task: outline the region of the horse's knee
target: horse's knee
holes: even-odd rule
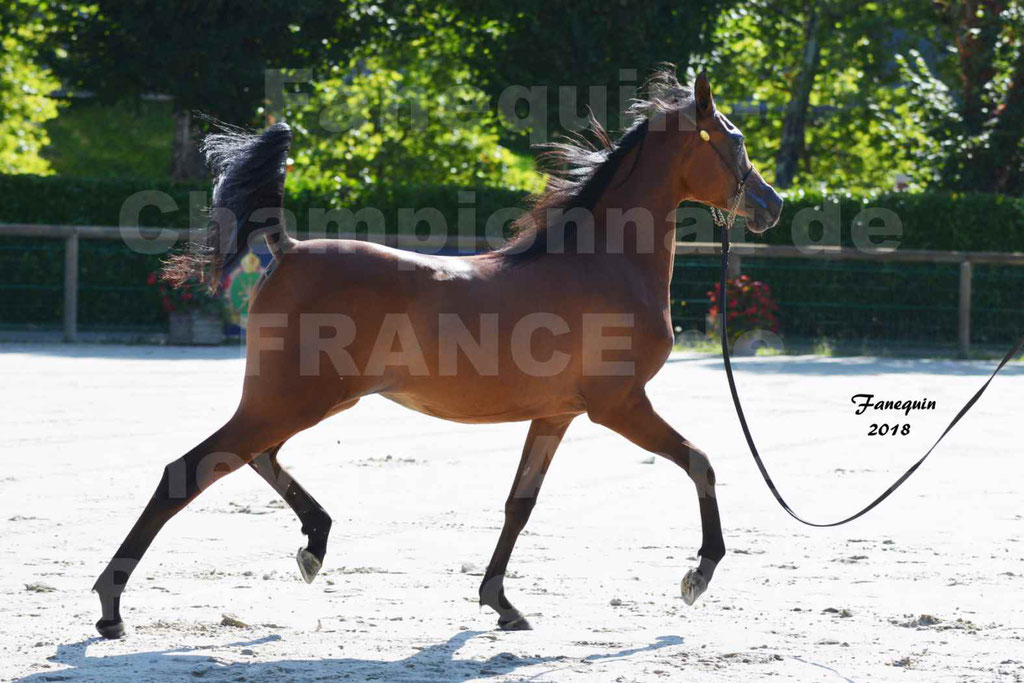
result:
[[[685,458],[684,467],[697,488],[699,493],[713,495],[713,490],[716,483],[716,476],[708,456],[698,448],[688,445],[688,450],[684,457]]]
[[[536,504],[536,497],[516,497],[514,496],[507,499],[504,511],[507,524],[515,525],[521,528],[525,525],[532,511]]]

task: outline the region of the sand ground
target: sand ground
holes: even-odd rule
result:
[[[99,603],[89,588],[153,491],[163,466],[214,430],[234,409],[243,369],[238,350],[145,347],[0,345],[0,632],[0,680],[138,681],[200,678],[217,681],[334,680],[653,680],[1024,681],[1024,459],[1022,455],[1024,366],[1012,366],[903,490],[866,518],[836,530],[801,527],[778,508],[760,479],[742,441],[719,360],[705,356],[676,356],[648,388],[661,413],[712,456],[729,552],[707,594],[692,609],[684,606],[677,587],[700,542],[694,489],[683,473],[581,417],[571,426],[510,565],[508,595],[532,620],[534,632],[495,631],[495,616],[475,603],[479,576],[494,546],[527,424],[468,426],[441,422],[375,397],[295,438],[282,450],[281,459],[333,516],[335,523],[325,569],[311,586],[299,578],[293,555],[303,540],[295,517],[248,468],[217,484],[165,527],[134,576],[122,602],[129,635],[113,643],[94,637]],[[778,357],[737,360],[738,376],[756,437],[791,504],[814,520],[835,519],[870,499],[931,445],[945,423],[989,373],[991,363]],[[882,420],[852,414],[851,395],[936,399],[937,410]],[[908,436],[868,437],[870,422],[911,423]],[[227,612],[246,625],[221,625]]]

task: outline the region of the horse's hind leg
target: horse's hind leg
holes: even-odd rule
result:
[[[300,531],[307,536],[307,547],[298,549],[297,560],[302,577],[308,583],[312,582],[321,568],[324,560],[328,539],[332,524],[332,519],[324,509],[291,475],[278,461],[278,454],[283,442],[252,460],[249,465],[268,482],[297,515],[302,526]],[[359,399],[352,399],[339,404],[328,412],[328,416],[336,414],[355,405]]]
[[[599,416],[590,416],[597,422],[619,433],[643,448],[667,459],[684,469],[696,486],[702,527],[702,544],[698,552],[700,559],[699,566],[686,574],[681,584],[682,597],[689,606],[706,590],[717,565],[726,554],[715,490],[715,474],[706,455],[681,436],[656,413],[645,395],[633,396],[627,403],[602,412]]]
[[[272,486],[297,515],[302,525],[301,530],[307,537],[307,546],[298,550],[297,559],[301,575],[307,583],[311,583],[321,568],[325,556],[328,538],[332,524],[331,518],[321,505],[279,464],[277,456],[280,445],[250,461],[249,465]]]
[[[486,604],[499,614],[499,627],[505,630],[527,630],[532,628],[525,618],[505,597],[503,586],[504,575],[514,546],[519,535],[525,526],[535,505],[543,479],[555,452],[573,416],[560,417],[534,420],[531,424],[520,462],[511,491],[505,505],[505,521],[496,547],[481,584],[479,593],[481,606]]]
[[[119,609],[121,595],[132,573],[157,534],[168,520],[185,507],[215,481],[251,461],[254,456],[283,441],[310,424],[288,425],[279,418],[248,417],[237,413],[224,426],[183,456],[167,465],[157,488],[143,512],[95,584],[93,589],[99,594],[103,616],[96,626],[101,635],[107,638],[118,638],[125,632]]]

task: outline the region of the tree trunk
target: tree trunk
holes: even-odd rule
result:
[[[783,123],[782,138],[776,161],[775,186],[786,189],[791,186],[798,170],[799,161],[804,152],[806,123],[810,96],[820,64],[820,53],[821,49],[819,32],[821,19],[818,7],[810,3],[806,20],[804,24],[804,45],[800,66],[792,85]]]
[[[986,112],[987,88],[996,74],[996,68],[994,63],[995,51],[1001,32],[1000,14],[1005,8],[1006,0],[966,0],[962,2],[950,3],[949,7],[954,16],[953,23],[957,44],[961,75],[962,114],[969,134],[974,135],[979,134],[991,112]]]
[[[180,110],[175,112],[174,119],[175,124],[174,131],[171,174],[172,180],[179,182],[205,178],[207,174],[205,163],[199,150],[197,142],[198,136],[193,124],[191,113],[187,110]]]
[[[1015,61],[1013,74],[1003,102],[998,111],[998,118],[990,136],[990,144],[993,155],[994,186],[992,191],[1017,194],[1024,190],[1024,178],[1021,174],[1024,163],[1021,150],[1024,139],[1024,53],[1020,53]]]
[[[1024,136],[1024,54],[1018,54],[1013,64],[1009,85],[1002,103],[995,101],[990,87],[998,71],[996,60],[997,47],[1005,29],[1000,15],[1007,7],[1006,0],[966,0],[944,4],[957,43],[962,91],[960,109],[965,134],[974,137],[988,133],[986,144],[975,146],[969,158],[950,159],[949,167],[961,177],[952,185],[957,188],[986,192],[1011,192],[1022,189],[1020,144]]]

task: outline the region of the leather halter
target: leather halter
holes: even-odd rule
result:
[[[739,207],[743,199],[746,181],[753,170],[753,164],[748,168],[746,172],[741,175],[727,160],[725,156],[711,140],[705,130],[701,128],[700,133],[701,139],[708,143],[716,153],[723,164],[737,179],[737,185],[734,197],[729,203],[727,213],[716,207],[710,205],[710,209],[714,223],[726,231],[731,230],[735,221]]]

